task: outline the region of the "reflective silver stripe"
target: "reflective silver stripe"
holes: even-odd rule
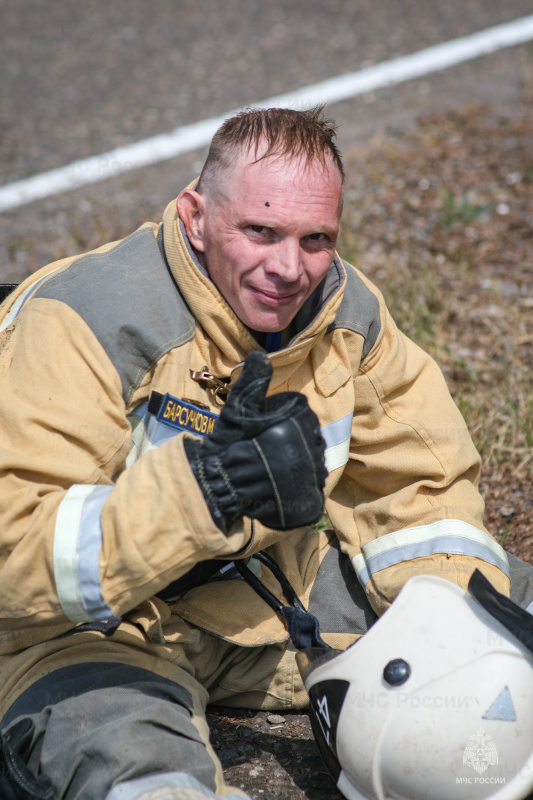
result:
[[[178,434],[183,433],[183,431],[160,422],[154,415],[150,414],[149,415],[146,427],[146,435],[150,443],[154,447],[159,446],[170,439],[174,438]]]
[[[348,461],[352,427],[353,413],[349,414],[333,422],[321,427],[321,432],[326,444],[325,458],[326,468],[330,472],[337,468],[345,465]]]
[[[148,409],[148,401],[139,406],[128,416],[132,429],[132,433],[130,451],[126,459],[125,466],[127,468],[131,467],[140,456],[142,451],[142,448],[146,433],[146,425],[149,414]]]
[[[148,403],[145,402],[133,411],[129,416],[130,420],[134,418],[139,421],[132,424],[132,439],[130,451],[126,460],[126,467],[129,468],[139,458],[145,453],[157,447],[183,431],[181,431],[158,421],[157,418],[148,411]]]
[[[533,601],[526,607],[526,611],[533,615]]]
[[[352,559],[352,564],[356,573],[357,577],[364,589],[371,578],[368,568],[367,569],[365,558],[363,554],[359,554]]]
[[[6,316],[3,323],[0,326],[0,333],[11,324],[18,315],[24,303],[31,293],[47,278],[60,268],[57,268],[38,280],[33,282],[17,299]]]
[[[113,617],[113,613],[104,601],[101,588],[99,563],[102,541],[101,512],[104,504],[113,490],[113,486],[96,486],[90,496],[85,499],[82,510],[80,532],[78,543],[77,566],[78,581],[83,607],[93,620],[107,620]]]
[[[440,553],[449,553],[477,557],[497,567],[510,578],[510,574],[507,556],[503,548],[484,532],[464,521],[451,519],[438,521],[434,523],[401,530],[380,537],[363,546],[362,553],[353,559],[352,563],[361,583],[365,586],[374,573],[404,561]]]
[[[99,564],[102,536],[100,517],[102,507],[113,490],[112,486],[91,486],[74,484],[68,491],[59,507],[56,521],[54,543],[54,572],[59,599],[64,612],[68,618],[76,622],[90,621],[96,619],[112,619],[113,613],[103,600],[100,583]]]
[[[154,774],[117,784],[111,790],[104,800],[133,800],[144,795],[148,796],[148,792],[154,792],[154,796],[157,789],[170,788],[177,788],[195,790],[195,796],[204,797],[208,800],[218,800],[218,796],[192,776],[184,772],[175,771],[164,773]],[[248,795],[224,794],[224,800],[250,800]],[[163,791],[160,796],[163,797]]]

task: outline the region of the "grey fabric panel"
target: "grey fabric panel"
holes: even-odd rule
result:
[[[172,681],[142,668],[115,662],[88,662],[71,665],[51,672],[30,685],[13,703],[1,721],[0,728],[5,729],[17,717],[30,715],[42,711],[45,707],[91,691],[134,684],[148,694],[159,691],[159,687],[163,686],[167,693],[173,694],[174,700],[192,712],[192,698],[189,691]]]
[[[334,295],[340,288],[344,279],[344,270],[338,258],[335,256],[325,277],[306,301],[295,317],[293,322],[294,334],[293,339],[302,333],[314,320]]]
[[[341,551],[339,542],[334,540],[320,565],[316,579],[310,594],[309,611],[319,619],[321,633],[365,633],[377,618],[355,573],[349,558]]]
[[[153,232],[149,229],[142,229],[132,234],[107,253],[82,255],[67,269],[45,281],[33,296],[64,302],[83,318],[105,350],[120,377],[124,398],[127,403],[144,375],[160,357],[171,349],[191,339],[194,335],[195,323],[166,265]]]
[[[367,599],[366,595],[358,580],[348,557],[341,552],[339,542],[333,542],[320,566],[310,597],[309,610],[319,619],[321,632],[342,633],[348,632],[365,633],[377,618]],[[525,609],[533,600],[533,566],[526,562],[507,552],[511,576],[511,599]]]
[[[103,800],[115,784],[150,775],[184,770],[211,790],[215,789],[215,765],[191,720],[190,711],[181,703],[181,694],[190,694],[178,685],[147,673],[150,677],[120,685],[105,685],[45,706],[41,711],[15,718],[13,725],[20,719],[31,719],[35,728],[27,766],[35,774],[44,773],[51,779],[56,800]],[[60,698],[61,688],[59,684],[51,694]],[[128,667],[120,665],[127,673]]]
[[[533,600],[533,566],[510,553],[506,550],[508,558],[511,578],[511,589],[510,596],[512,600],[523,608],[526,608]]]
[[[379,301],[364,283],[353,268],[347,262],[343,262],[347,273],[347,280],[342,301],[334,321],[328,328],[328,332],[340,328],[345,328],[361,334],[365,339],[362,354],[364,359],[377,340],[381,327]]]

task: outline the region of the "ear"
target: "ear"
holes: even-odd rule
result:
[[[205,252],[204,238],[206,211],[204,197],[191,189],[186,189],[178,196],[177,203],[177,210],[180,218],[184,224],[187,236],[192,246],[199,252]]]

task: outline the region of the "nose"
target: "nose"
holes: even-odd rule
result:
[[[276,275],[283,281],[288,283],[297,281],[301,275],[303,267],[301,257],[300,245],[299,241],[286,240],[278,243],[271,253],[266,265],[266,271]]]

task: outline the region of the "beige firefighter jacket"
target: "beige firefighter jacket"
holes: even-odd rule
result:
[[[84,621],[141,616],[146,630],[159,619],[162,602],[148,600],[203,560],[248,555],[268,546],[299,591],[307,598],[328,540],[312,531],[274,532],[244,519],[225,537],[213,523],[183,450],[183,436],[208,433],[220,405],[212,389],[192,379],[191,370],[235,381],[247,352],[261,347],[233,313],[193,256],[172,203],[167,207],[161,226],[146,224],[130,236],[87,254],[53,263],[27,279],[0,307],[0,646],[4,678],[9,672],[9,655],[44,641],[57,650],[57,637]],[[295,390],[304,393],[318,416],[327,448],[326,514],[376,613],[386,610],[407,579],[420,572],[441,575],[465,588],[473,569],[478,566],[501,592],[509,593],[507,558],[482,525],[483,503],[476,486],[480,461],[436,364],[397,329],[378,290],[359,272],[336,256],[326,278],[296,317],[289,342],[270,356],[274,369],[270,391]],[[227,640],[248,646],[285,639],[284,627],[242,581],[217,581],[187,592],[172,608],[182,619]]]

